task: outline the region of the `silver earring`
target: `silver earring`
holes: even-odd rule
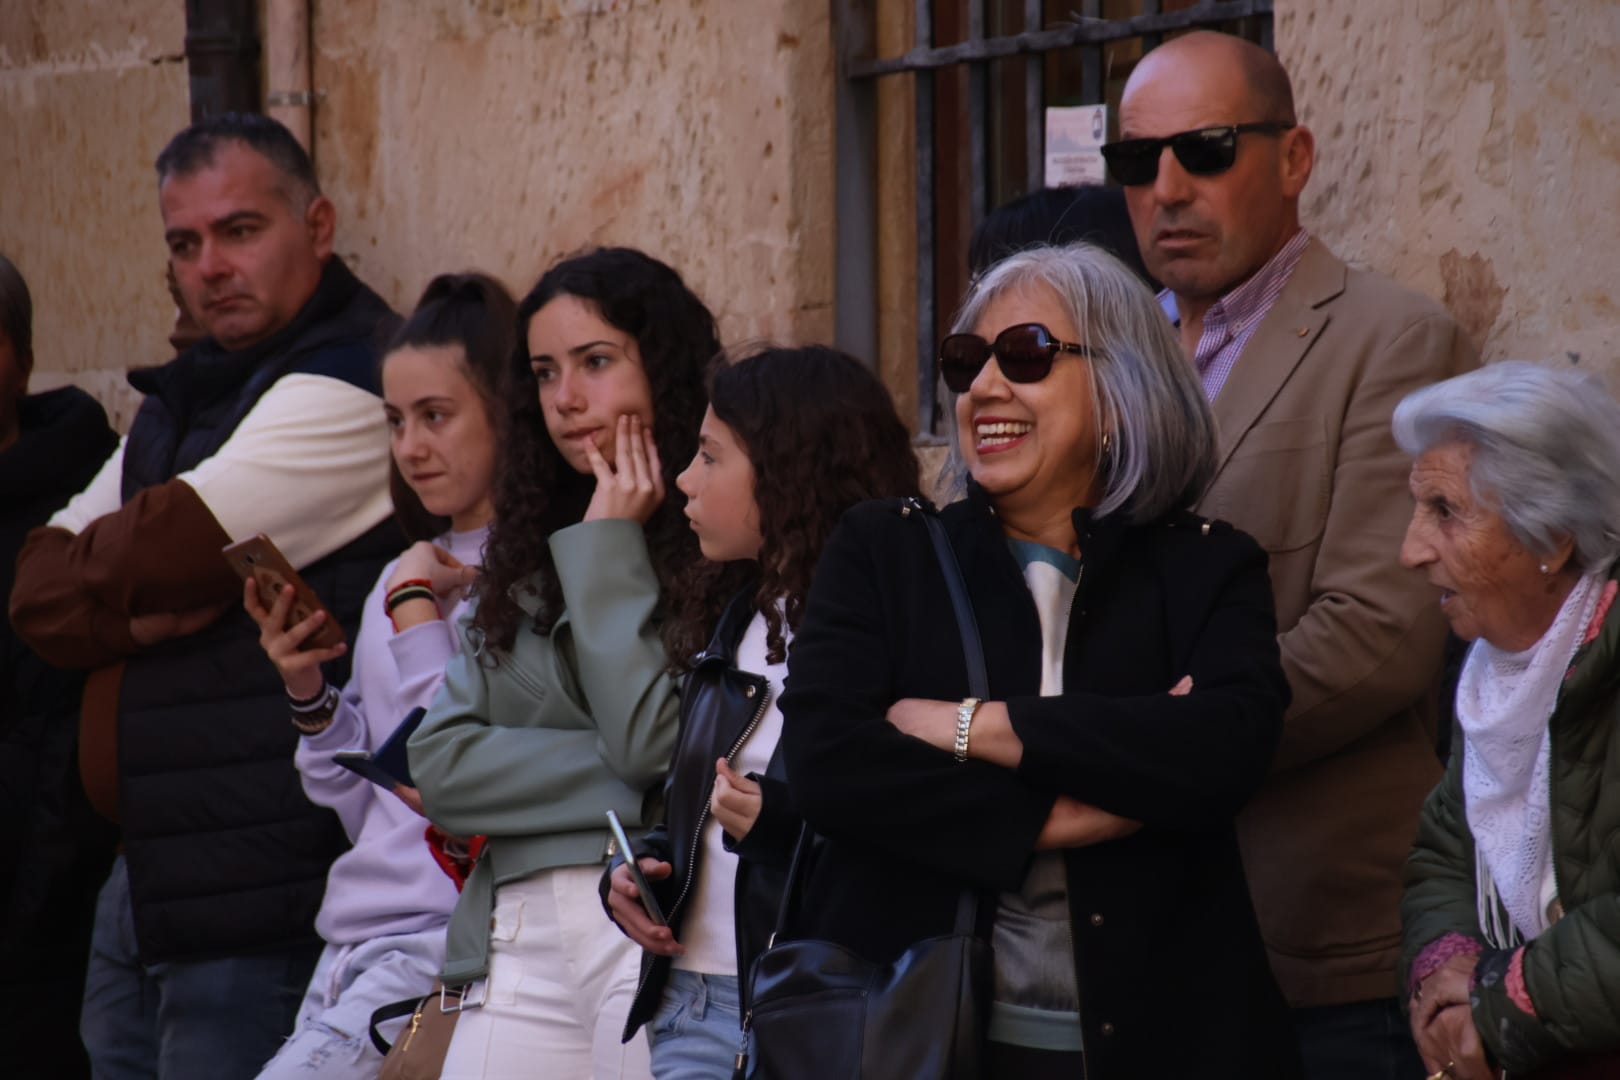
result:
[[[1542,562],[1539,566],[1540,572],[1544,575],[1551,573],[1548,563]]]
[[[1111,435],[1106,432],[1102,435],[1101,446],[1101,453],[1105,456],[1109,453],[1111,444]]]

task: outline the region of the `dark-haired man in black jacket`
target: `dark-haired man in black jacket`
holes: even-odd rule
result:
[[[80,675],[52,669],[15,637],[5,611],[0,608],[0,819],[8,822],[13,854],[0,865],[0,1015],[28,1038],[15,1038],[5,1056],[11,1076],[73,1080],[90,1074],[76,1033],[95,895],[113,857],[112,828],[90,811],[74,766]],[[9,597],[14,583],[16,557],[28,532],[43,523],[89,481],[118,442],[99,403],[75,386],[27,395],[32,363],[32,300],[22,274],[0,254],[0,597]]]
[[[266,117],[229,114],[195,124],[175,137],[156,161],[165,237],[179,293],[207,336],[167,365],[132,372],[131,383],[147,395],[126,439],[86,488],[28,539],[10,609],[19,634],[56,666],[92,670],[82,703],[81,762],[92,805],[121,824],[124,845],[98,903],[81,1029],[98,1076],[252,1077],[290,1033],[321,943],[313,926],[330,862],[345,842],[337,817],[305,799],[291,759],[296,736],[283,688],[259,647],[257,628],[241,610],[241,586],[219,554],[222,546],[265,532],[353,633],[361,603],[382,564],[402,546],[387,494],[388,444],[376,388],[378,342],[395,316],[332,252],[336,210],[319,191],[308,156],[285,128]]]

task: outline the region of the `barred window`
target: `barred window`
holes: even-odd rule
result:
[[[967,253],[972,230],[990,209],[1044,185],[1046,107],[1108,104],[1111,138],[1124,82],[1143,55],[1168,37],[1199,28],[1222,30],[1272,48],[1272,0],[835,0],[839,61],[837,116],[837,334],[843,348],[875,360],[904,417],[913,417],[920,442],[939,441],[946,432],[935,368],[935,347],[968,283]]]

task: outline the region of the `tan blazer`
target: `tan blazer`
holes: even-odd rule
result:
[[[1257,913],[1279,983],[1296,1008],[1394,996],[1403,864],[1411,848],[1421,803],[1442,773],[1434,751],[1437,684],[1446,629],[1434,592],[1421,573],[1401,569],[1397,555],[1412,508],[1407,486],[1410,461],[1392,441],[1390,415],[1405,393],[1474,367],[1478,355],[1449,315],[1438,304],[1379,275],[1352,269],[1313,239],[1287,286],[1246,347],[1214,402],[1221,464],[1199,512],[1229,520],[1253,535],[1269,552],[1284,666],[1294,695],[1272,778],[1239,819],[1239,832]]]

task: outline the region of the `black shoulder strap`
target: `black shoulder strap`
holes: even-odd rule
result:
[[[413,1015],[426,999],[422,996],[381,1005],[372,1012],[369,1025],[369,1035],[372,1043],[379,1053],[386,1057],[392,1047],[382,1036],[379,1030],[380,1025],[392,1020]]]
[[[943,526],[936,515],[915,499],[908,499],[902,513],[915,513],[921,516],[929,532],[944,578],[961,636],[970,696],[985,700],[989,696],[988,681],[980,635],[964,578]]]

